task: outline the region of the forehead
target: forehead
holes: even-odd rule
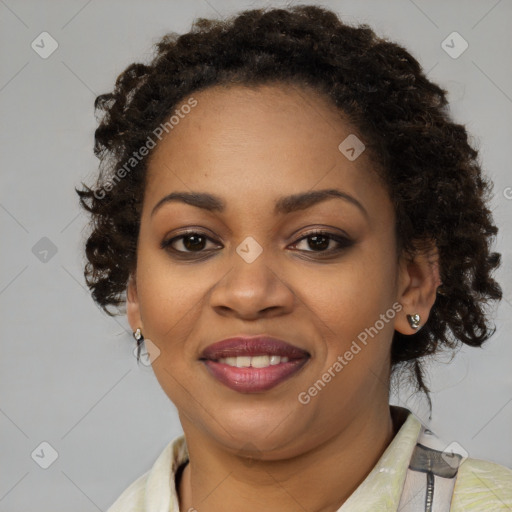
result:
[[[271,203],[274,196],[298,193],[317,188],[342,187],[345,191],[369,200],[377,192],[382,193],[369,156],[363,152],[356,160],[350,162],[338,147],[347,137],[353,136],[355,130],[329,100],[312,89],[287,84],[255,86],[217,86],[191,94],[197,104],[179,119],[153,150],[148,166],[146,197],[155,202],[161,195],[176,190],[206,191],[222,196],[233,196],[237,200],[249,201],[266,199]],[[190,98],[185,98],[181,105],[185,104]]]
[[[197,105],[186,114],[173,117],[175,124],[164,137],[154,152],[156,157],[167,149],[198,144],[206,150],[221,148],[230,144],[241,149],[250,147],[254,149],[259,144],[278,151],[293,147],[295,153],[313,153],[327,148],[338,140],[341,135],[354,131],[342,117],[341,113],[328,98],[309,87],[299,86],[291,84],[271,84],[254,86],[237,85],[211,87],[191,94]],[[293,142],[295,138],[299,142],[306,137],[312,142],[305,147]],[[190,99],[186,98],[175,109],[176,114]],[[206,151],[201,151],[196,154],[201,157]]]

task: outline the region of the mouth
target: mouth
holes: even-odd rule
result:
[[[257,336],[259,337],[239,337],[227,339],[209,346],[204,350],[199,359],[204,364],[211,376],[233,390],[246,393],[254,393],[267,391],[298,373],[311,357],[308,352],[284,341],[274,338]]]

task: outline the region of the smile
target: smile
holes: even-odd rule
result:
[[[219,359],[218,362],[234,367],[243,368],[249,367],[256,368],[264,368],[282,363],[288,362],[288,357],[276,355],[261,355],[252,357],[248,356],[228,357]]]
[[[245,336],[239,336],[215,343],[209,346],[202,352],[200,360],[205,366],[211,376],[233,390],[245,393],[254,393],[266,391],[276,386],[299,372],[310,358],[310,354],[305,350],[279,339],[266,336],[249,337]]]

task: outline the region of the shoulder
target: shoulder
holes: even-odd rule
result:
[[[468,458],[459,466],[450,512],[490,510],[495,511],[512,511],[512,470],[504,466],[487,461]]]
[[[146,488],[147,478],[149,474],[149,471],[142,475],[126,488],[113,504],[108,508],[107,512],[138,512],[144,509],[144,504]]]
[[[178,498],[174,485],[174,476],[179,466],[188,459],[188,451],[184,435],[181,435],[168,443],[156,460],[150,470],[146,472],[129,485],[106,512],[152,512],[156,510],[179,511]]]

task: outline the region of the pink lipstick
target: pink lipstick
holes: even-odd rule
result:
[[[274,387],[296,374],[306,363],[311,356],[308,352],[279,339],[266,336],[258,336],[252,337],[241,336],[220,341],[209,346],[201,353],[200,359],[212,376],[230,388],[238,392],[251,393],[263,392]]]

